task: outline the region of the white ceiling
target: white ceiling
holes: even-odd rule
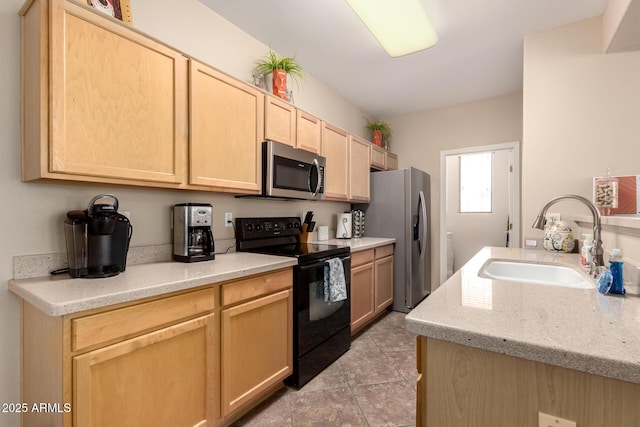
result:
[[[205,5],[283,56],[295,56],[302,68],[372,116],[381,118],[457,104],[522,90],[523,36],[603,14],[607,0],[422,0],[440,39],[434,48],[397,58],[390,58],[353,12],[344,0],[199,0]]]

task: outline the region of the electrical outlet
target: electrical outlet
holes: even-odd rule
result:
[[[539,412],[538,423],[538,427],[576,427],[576,422],[564,419],[554,416]]]
[[[228,228],[233,226],[233,216],[232,212],[225,212],[224,220],[225,222],[225,227],[227,227]]]

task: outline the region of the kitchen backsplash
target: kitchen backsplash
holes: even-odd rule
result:
[[[13,279],[24,279],[49,275],[51,271],[62,268],[67,266],[67,253],[53,253],[51,254],[43,254],[14,256],[13,261]],[[161,262],[167,262],[172,260],[173,244],[130,247],[127,258],[127,265],[134,265]],[[235,252],[235,239],[221,239],[215,241],[216,249],[216,254],[228,252]]]

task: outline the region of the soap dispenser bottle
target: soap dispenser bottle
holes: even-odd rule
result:
[[[610,269],[613,279],[609,293],[616,294],[624,295],[626,291],[624,287],[623,274],[623,260],[621,250],[617,248],[613,248],[610,252],[610,257],[609,261],[610,265]]]

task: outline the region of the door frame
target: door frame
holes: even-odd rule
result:
[[[509,191],[509,215],[511,226],[510,242],[512,247],[520,247],[521,235],[521,202],[520,179],[521,172],[520,141],[507,143],[481,146],[477,146],[448,150],[444,150],[440,152],[440,181],[441,185],[440,200],[440,285],[446,280],[447,264],[447,220],[446,216],[447,196],[446,186],[447,178],[446,159],[450,156],[454,156],[491,151],[500,151],[505,150],[510,151],[511,155],[509,157],[513,168],[509,176],[508,193]]]

